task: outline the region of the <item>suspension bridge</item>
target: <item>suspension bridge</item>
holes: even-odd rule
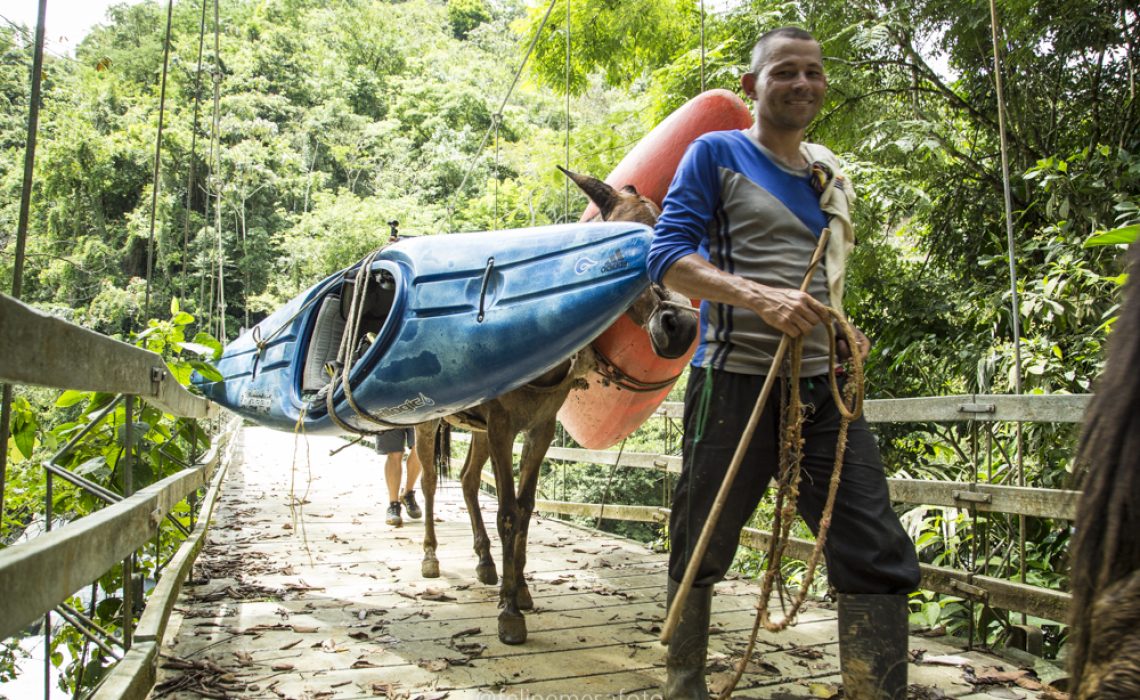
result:
[[[159,356],[45,315],[0,294],[0,381],[111,393],[133,407],[141,400],[173,415],[212,422],[218,429],[209,452],[197,451],[178,473],[134,493],[112,494],[50,460],[43,463],[46,480],[63,479],[100,495],[107,507],[0,553],[0,634],[9,639],[46,617],[45,633],[66,622],[118,660],[92,697],[533,697],[572,693],[580,697],[654,697],[663,677],[663,650],[656,641],[664,611],[665,556],[641,544],[556,519],[564,513],[660,523],[667,512],[660,506],[539,501],[541,520],[532,530],[527,570],[535,601],[527,644],[504,646],[496,638],[497,588],[476,581],[469,528],[457,486],[445,480],[439,508],[442,578],[425,580],[419,572],[421,525],[413,521],[398,530],[384,525],[381,458],[369,449],[333,438],[295,436],[218,419],[217,410],[173,381]],[[1050,697],[1042,684],[1061,675],[1048,661],[1007,649],[1004,658],[965,643],[946,636],[912,636],[910,679],[920,697]],[[818,599],[788,633],[760,636],[760,651],[748,664],[737,697],[831,698],[838,690],[834,610]],[[1088,396],[969,396],[868,402],[871,421],[967,421],[974,429],[1001,421],[1075,422]],[[890,484],[896,501],[1027,516],[1072,519],[1074,492],[991,484],[895,479]],[[127,571],[163,527],[186,537],[168,561],[144,607],[131,601],[132,586],[125,587],[121,631],[111,635],[67,600],[120,565]],[[988,575],[981,563],[975,571],[923,565],[923,588],[960,596],[965,604],[1025,613],[1039,620],[1065,620],[1068,594]],[[738,578],[719,587],[713,607],[712,686],[731,675],[751,630],[758,584]],[[620,456],[622,468],[677,471],[678,456],[630,453]],[[554,447],[549,460],[615,465],[619,453]],[[1013,638],[1028,651],[1041,653],[1041,630],[1013,623]],[[167,519],[180,503],[191,503],[192,518],[177,526]],[[767,534],[749,530],[741,543],[763,549]],[[671,421],[679,407],[666,403],[656,419]],[[122,432],[127,455],[137,448],[129,430]],[[796,541],[790,556],[803,556],[811,543]],[[480,506],[493,518],[493,499]]]

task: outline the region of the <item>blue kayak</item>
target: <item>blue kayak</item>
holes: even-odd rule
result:
[[[212,400],[253,421],[274,428],[318,433],[371,432],[442,417],[484,402],[527,383],[583,347],[615,321],[647,286],[646,259],[652,229],[630,222],[598,222],[474,233],[406,238],[321,281],[227,345],[216,366],[224,380],[211,382],[195,374],[194,383]]]

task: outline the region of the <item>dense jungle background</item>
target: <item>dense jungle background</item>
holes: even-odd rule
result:
[[[827,103],[808,134],[841,155],[860,195],[855,211],[859,240],[848,283],[847,312],[876,343],[867,368],[869,398],[1013,392],[1015,377],[1011,298],[989,3],[973,0],[722,2],[705,7],[695,0],[568,0],[538,3],[515,0],[223,0],[174,2],[157,205],[151,208],[167,3],[116,6],[71,56],[47,55],[22,299],[40,309],[164,353],[183,380],[222,344],[309,285],[385,243],[393,219],[408,236],[576,221],[586,199],[566,185],[555,164],[602,177],[658,122],[706,86],[736,89],[756,36],[779,25],[801,24],[821,39],[831,86]],[[1025,392],[1092,392],[1122,285],[1121,246],[1085,244],[1106,231],[1125,241],[1140,229],[1140,116],[1135,92],[1140,43],[1137,9],[1123,0],[998,0]],[[36,466],[108,398],[17,387],[0,542],[13,543],[42,517],[43,477]],[[0,290],[10,292],[25,150],[33,29],[0,21]],[[980,460],[972,428],[901,424],[879,430],[890,471],[899,476],[970,480],[981,463],[994,483],[1012,483],[1013,428],[995,428]],[[552,469],[541,488],[569,500],[661,504],[671,483],[650,470]],[[969,514],[949,508],[916,508],[903,514],[925,562],[978,568]],[[1030,485],[1069,486],[1076,427],[1026,425],[1025,452]],[[1026,557],[1030,583],[1064,589],[1068,522],[1030,519]],[[121,482],[112,428],[73,457],[73,466],[113,488]],[[975,613],[952,597],[918,594],[914,621],[960,633]],[[1016,520],[989,518],[990,575],[1012,576],[1019,566]],[[676,431],[652,420],[625,450],[676,451]],[[143,415],[148,441],[173,445],[199,429]],[[96,506],[89,497],[62,489],[56,512],[82,514]],[[607,528],[645,540],[664,539],[658,527],[606,521]],[[145,482],[175,466],[154,450],[137,468]],[[95,681],[105,663],[85,653],[78,666],[84,684]],[[1052,654],[1063,646],[1064,625],[1044,620]],[[980,622],[989,641],[1000,641],[1007,625],[991,618]],[[111,602],[120,584],[113,571],[101,584]],[[758,555],[741,554],[741,571],[756,571]],[[0,673],[11,673],[15,652],[8,648]],[[113,603],[98,618],[113,625]]]

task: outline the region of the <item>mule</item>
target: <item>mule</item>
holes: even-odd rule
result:
[[[500,587],[499,639],[508,644],[522,644],[528,636],[523,610],[534,607],[523,573],[526,562],[526,539],[534,506],[540,467],[555,434],[557,414],[572,388],[582,383],[596,365],[593,351],[587,346],[530,383],[476,407],[445,418],[448,423],[471,431],[471,442],[460,477],[474,536],[474,548],[479,560],[475,572],[482,583],[494,584],[499,580],[477,499],[482,467],[491,458],[498,500],[497,528],[502,546],[502,581]],[[687,298],[652,284],[625,313],[649,335],[655,353],[666,358],[678,358],[688,350],[697,332],[696,312]],[[630,221],[653,225],[660,212],[656,205],[629,186],[618,191],[600,180],[561,169],[598,206],[603,220]],[[434,521],[435,471],[428,466],[423,472],[421,486],[425,501],[424,557],[421,569],[425,577],[439,577]],[[435,433],[439,426],[438,419],[416,426],[416,451],[423,465],[435,464]],[[518,434],[524,435],[517,488],[513,476],[513,445]]]
[[[1132,243],[1129,252],[1129,278],[1119,318],[1109,340],[1107,361],[1094,397],[1086,413],[1077,463],[1083,475],[1083,493],[1080,499],[1072,544],[1069,660],[1071,693],[1075,699],[1120,700],[1140,697],[1140,376],[1135,369],[1140,362],[1140,243]]]

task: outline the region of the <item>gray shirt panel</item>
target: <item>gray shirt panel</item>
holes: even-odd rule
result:
[[[721,207],[709,226],[709,261],[716,267],[771,287],[798,289],[819,239],[781,201],[740,173],[721,167]],[[782,334],[750,310],[723,304],[708,304],[705,337],[707,347],[704,363],[732,372],[751,374],[768,374]],[[805,338],[801,375],[807,377],[830,373],[827,330],[819,324]],[[809,293],[823,304],[830,305],[825,271],[822,261],[809,286]]]

